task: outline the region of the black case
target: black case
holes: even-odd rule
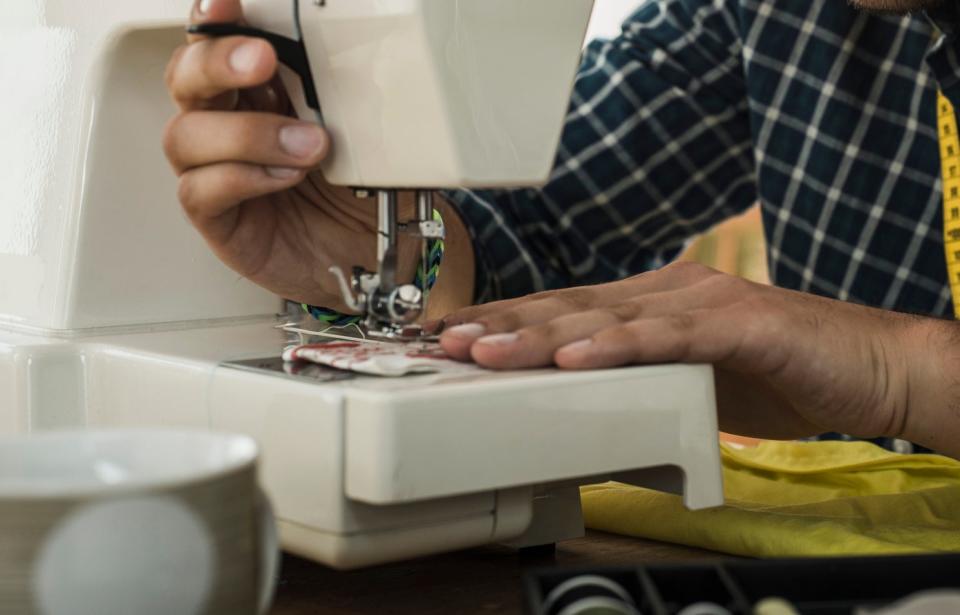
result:
[[[960,589],[960,555],[950,555],[805,559],[785,560],[727,560],[698,564],[658,564],[592,569],[554,569],[533,571],[524,580],[529,615],[543,615],[544,600],[552,589],[566,580],[586,574],[604,576],[616,582],[629,592],[643,615],[672,615],[691,604],[705,601],[720,604],[736,615],[750,615],[756,603],[766,598],[777,597],[788,600],[804,615],[847,615],[860,606],[873,607],[884,606],[919,591],[941,588]]]

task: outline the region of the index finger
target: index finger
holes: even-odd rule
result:
[[[181,110],[196,109],[231,109],[236,107],[240,89],[254,86],[267,77],[260,74],[268,69],[243,71],[254,75],[232,75],[228,69],[225,55],[238,47],[236,39],[226,43],[222,40],[211,40],[206,36],[187,33],[187,44],[175,51],[166,69],[165,79],[169,92]],[[243,23],[243,10],[240,0],[195,0],[191,11],[190,24],[217,23]],[[270,55],[272,48],[259,53],[265,58]],[[249,52],[246,57],[255,59],[258,54]],[[266,43],[254,43],[260,47],[268,47]]]
[[[182,110],[188,110],[233,107],[224,103],[224,96],[234,100],[237,91],[265,85],[274,77],[277,67],[276,53],[269,43],[261,39],[236,36],[231,36],[210,40],[203,40],[185,46],[175,54],[168,67],[165,78],[169,93]]]
[[[190,21],[191,25],[207,23],[243,23],[244,17],[242,5],[240,0],[196,0],[191,15]],[[187,39],[190,43],[202,40],[207,37],[200,35],[188,34]]]

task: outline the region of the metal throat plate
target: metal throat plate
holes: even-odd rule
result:
[[[231,361],[224,362],[220,366],[229,368],[287,378],[298,381],[309,381],[319,383],[343,382],[359,379],[361,375],[354,373],[327,367],[307,362],[297,362],[291,363],[285,362],[280,356],[266,357],[268,358]]]

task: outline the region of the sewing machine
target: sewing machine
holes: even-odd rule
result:
[[[173,50],[183,42],[188,0],[100,0],[95,11],[79,1],[35,0],[0,4],[0,77],[7,93],[0,105],[0,378],[0,434],[92,426],[178,426],[241,432],[255,436],[262,448],[261,478],[276,508],[285,549],[335,567],[350,568],[494,542],[524,547],[548,544],[583,533],[577,485],[613,479],[681,493],[691,509],[723,503],[712,370],[707,366],[654,366],[584,373],[545,371],[378,379],[306,366],[287,366],[279,358],[289,336],[276,326],[289,318],[282,300],[240,278],[216,260],[179,211],[175,183],[158,145],[164,124],[175,113],[163,86],[163,72]],[[381,211],[380,270],[343,277],[346,294],[371,329],[402,336],[423,309],[424,299],[391,275],[391,243],[405,228],[426,240],[443,234],[430,215],[432,188],[534,185],[545,180],[552,164],[592,0],[262,0],[245,3],[251,26],[306,44],[317,94],[314,107],[304,90],[298,112],[324,121],[339,146],[324,170],[329,180],[378,197]],[[395,189],[418,191],[418,219],[397,220]],[[303,83],[304,74],[284,69],[289,88]]]

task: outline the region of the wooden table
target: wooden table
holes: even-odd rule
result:
[[[433,557],[349,573],[335,572],[306,560],[290,556],[285,557],[274,610],[275,615],[393,615],[452,615],[486,613],[510,615],[523,613],[521,584],[524,571],[532,568],[628,565],[643,561],[714,559],[723,556],[712,552],[590,531],[585,538],[566,542],[558,546],[555,556],[520,556],[504,548],[488,547]]]

